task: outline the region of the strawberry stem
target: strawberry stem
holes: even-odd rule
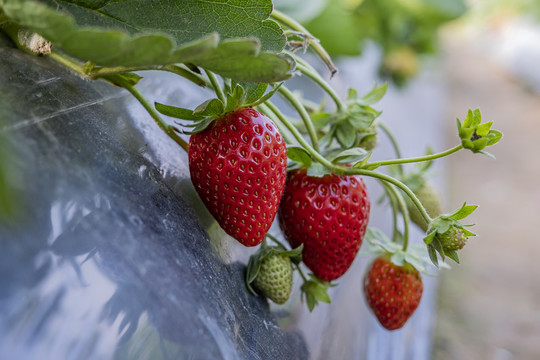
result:
[[[385,191],[390,201],[391,209],[392,207],[393,223],[393,231],[392,242],[398,242],[398,237],[399,233],[397,225],[398,208],[397,201],[394,195],[394,194],[389,188],[390,185],[382,181],[380,183],[382,184]]]
[[[380,127],[387,136],[389,139],[395,152],[397,158],[402,158],[401,149],[400,151],[399,145],[396,138],[394,134],[391,130],[384,122],[380,121],[378,121],[376,126]],[[402,164],[398,164],[398,170],[400,175],[403,175],[404,172]]]
[[[187,152],[189,145],[178,135],[177,130],[174,126],[169,125],[161,118],[159,114],[155,109],[148,101],[140,91],[127,80],[121,76],[115,75],[105,76],[104,79],[114,84],[122,87],[129,91],[139,102],[143,106],[153,119],[156,123],[167,135],[179,145]]]
[[[313,149],[318,152],[319,151],[317,134],[313,124],[310,117],[305,108],[289,89],[288,90],[285,86],[281,86],[278,91],[282,94],[285,99],[295,108],[301,117],[307,130],[313,146]]]
[[[408,210],[403,198],[402,194],[398,191],[395,186],[387,184],[384,188],[387,188],[389,192],[391,192],[396,201],[397,201],[401,211],[403,218],[404,229],[403,236],[403,250],[405,253],[408,247],[409,237],[409,228],[410,218]]]
[[[214,90],[215,91],[218,98],[225,106],[226,104],[226,98],[223,89],[214,73],[206,69],[204,70]]]
[[[440,153],[427,155],[419,157],[410,158],[402,159],[396,159],[377,162],[371,163],[366,164],[366,167],[375,167],[391,165],[396,165],[400,164],[420,162],[429,161],[447,156],[460,150],[464,147],[460,144],[452,148]]]
[[[296,69],[314,81],[318,85],[331,97],[334,102],[336,106],[336,111],[339,112],[343,110],[343,104],[337,93],[334,90],[315,70],[304,61],[300,58],[295,56],[295,60],[297,61]]]
[[[318,40],[304,27],[295,20],[286,15],[278,10],[274,9],[270,15],[273,19],[286,26],[293,30],[300,32],[304,35],[308,43],[312,48],[317,55],[321,58],[331,72],[331,78],[337,71],[337,69],[333,63],[329,55],[326,51],[320,44]]]

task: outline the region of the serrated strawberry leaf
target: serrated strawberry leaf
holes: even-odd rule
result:
[[[270,0],[255,0],[250,2],[238,0],[216,5],[204,0],[194,0],[181,2],[170,0],[155,2],[136,0],[115,1],[102,0],[97,7],[84,0],[65,1],[59,0],[0,0],[0,6],[9,19],[43,36],[65,52],[83,62],[91,61],[100,66],[145,66],[181,63],[192,63],[228,77],[246,81],[266,82],[281,81],[290,77],[291,63],[289,58],[266,51],[281,52],[285,43],[280,25],[267,18],[273,8]],[[176,21],[185,17],[189,13],[189,21]],[[241,38],[232,40],[227,38]]]
[[[277,84],[272,84],[273,86],[272,90],[269,91],[261,97],[255,101],[253,102],[249,102],[249,100],[246,100],[247,107],[253,107],[263,103],[270,99],[279,89],[282,85],[283,83],[281,82]]]
[[[360,98],[356,100],[357,103],[364,106],[368,106],[373,104],[376,103],[382,99],[385,94],[387,90],[387,83],[386,83],[378,87],[376,84],[374,87],[369,93]]]
[[[312,165],[312,159],[308,152],[303,148],[298,146],[288,146],[287,149],[287,156],[289,159],[299,163],[308,168]]]

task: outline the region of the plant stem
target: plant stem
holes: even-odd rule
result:
[[[317,73],[312,69],[308,67],[296,56],[297,64],[296,68],[303,74],[307,76],[320,86],[332,99],[336,105],[336,111],[338,112],[342,111],[344,107],[342,102],[338,95],[328,83]]]
[[[377,162],[367,164],[366,167],[377,167],[382,166],[402,164],[407,163],[422,162],[444,157],[461,150],[464,147],[460,144],[450,149],[440,153],[411,158],[403,159],[396,159]]]
[[[284,249],[285,249],[286,251],[287,247],[275,237],[268,233],[267,232],[266,237],[267,237],[275,243],[280,246]]]
[[[155,109],[148,101],[140,91],[128,81],[121,76],[117,75],[110,75],[103,78],[115,85],[121,86],[130,92],[139,102],[146,110],[154,120],[159,127],[172,139],[179,145],[187,152],[188,150],[188,144],[179,136],[175,127],[167,124],[160,116],[158,112]]]
[[[222,101],[225,106],[226,103],[226,98],[222,88],[217,78],[214,73],[208,70],[205,70],[205,72],[212,85],[213,88],[217,95],[218,99]]]
[[[314,127],[310,117],[306,110],[297,98],[285,87],[281,86],[278,91],[282,94],[297,111],[301,117],[307,130],[311,140],[313,147],[317,152],[319,151],[318,142],[316,131]]]
[[[309,31],[296,21],[278,10],[274,9],[271,14],[272,18],[277,21],[293,30],[300,32],[307,38],[309,44],[313,49],[317,55],[321,58],[331,72],[331,78],[337,71],[337,69],[333,63],[329,55],[314,36],[309,33]]]
[[[402,158],[401,149],[400,151],[399,145],[396,138],[393,133],[390,129],[384,122],[378,121],[377,124],[383,131],[387,136],[391,142],[393,148],[395,152],[397,158]],[[399,164],[398,169],[401,176],[404,173],[402,164]]]
[[[398,207],[396,198],[394,194],[395,193],[390,190],[390,185],[385,182],[381,181],[380,181],[383,186],[391,204],[393,219],[393,234],[392,239],[393,243],[398,241],[398,236],[399,232],[397,227],[397,223]]]
[[[404,253],[408,248],[409,236],[409,230],[410,218],[408,210],[401,193],[392,185],[386,185],[387,189],[391,192],[397,201],[403,216],[404,229],[403,238],[403,249]]]

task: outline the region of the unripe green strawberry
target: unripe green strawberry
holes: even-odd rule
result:
[[[462,229],[454,225],[449,228],[449,230],[442,234],[437,234],[436,236],[441,243],[444,250],[447,251],[454,251],[462,249],[465,245],[468,238],[462,230]]]
[[[437,189],[429,181],[423,181],[421,185],[417,189],[412,189],[414,193],[423,205],[429,215],[434,218],[441,214],[441,196]],[[407,206],[409,212],[410,220],[419,226],[422,230],[427,231],[429,224],[425,220],[418,209],[407,196],[406,198]]]
[[[288,300],[291,292],[293,279],[293,271],[290,257],[281,255],[272,255],[264,258],[261,263],[259,272],[252,285],[263,295],[277,304],[283,304]]]

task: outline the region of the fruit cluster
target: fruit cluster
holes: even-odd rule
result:
[[[294,270],[298,272],[303,282],[300,289],[310,311],[320,302],[330,303],[328,291],[334,281],[345,274],[363,246],[366,254],[377,255],[365,274],[364,289],[367,303],[381,324],[390,331],[402,327],[418,306],[423,290],[421,272],[427,272],[428,264],[444,267],[446,257],[459,262],[458,253],[473,234],[462,221],[476,209],[476,205],[465,205],[449,214],[441,214],[440,196],[427,178],[427,171],[432,161],[464,149],[490,156],[484,149],[497,143],[503,134],[491,128],[492,122],[482,123],[480,110],[469,110],[463,122],[457,120],[458,145],[448,150],[408,159],[401,158],[398,143],[391,131],[379,118],[381,112],[371,107],[385,95],[387,85],[376,87],[362,97],[353,88],[343,100],[313,67],[293,51],[309,45],[334,74],[337,70],[323,47],[300,24],[275,10],[271,15],[286,31],[289,47],[281,54],[261,54],[259,66],[267,66],[255,77],[242,82],[226,77],[221,80],[203,65],[187,62],[170,66],[142,68],[170,71],[198,85],[213,88],[217,97],[206,101],[192,110],[156,103],[154,108],[135,87],[141,77],[131,72],[138,67],[102,67],[90,62],[82,63],[57,51],[48,56],[89,79],[101,78],[128,91],[142,104],[162,130],[188,152],[191,180],[203,203],[224,231],[246,247],[262,246],[250,257],[246,274],[246,288],[255,294],[259,293],[278,304],[286,302],[291,294]],[[265,83],[267,77],[262,76],[271,64],[296,68],[294,73],[283,70],[278,78],[282,80],[298,73],[313,81],[331,98],[336,107],[330,111],[324,104],[315,104],[290,91],[283,83]],[[370,199],[362,177],[378,179],[393,211],[394,230],[391,239],[376,229],[369,227]],[[377,144],[379,129],[389,136],[396,153],[396,159],[370,162],[370,157]],[[286,117],[270,99],[277,92],[297,111],[299,118]],[[423,246],[409,245],[409,225],[411,221],[426,232]],[[276,217],[287,245],[268,232]],[[172,125],[162,119],[159,113],[191,122]],[[192,53],[208,50],[205,42],[190,43]],[[417,163],[418,167],[406,173],[402,166],[408,163]],[[188,145],[180,134],[191,135]],[[266,245],[269,238],[275,245]],[[304,267],[312,271],[307,276]]]
[[[191,180],[202,201],[224,231],[247,248],[262,245],[250,258],[246,274],[246,287],[255,294],[259,293],[278,304],[286,302],[291,294],[294,270],[298,270],[303,282],[300,289],[310,311],[320,302],[331,302],[327,290],[349,269],[367,238],[366,253],[378,255],[365,274],[364,289],[367,304],[385,329],[393,330],[401,328],[419,305],[423,288],[420,272],[427,272],[429,262],[439,267],[447,256],[459,263],[457,252],[473,234],[460,221],[472,213],[477,206],[465,205],[450,214],[441,214],[440,196],[427,178],[427,170],[434,160],[463,149],[484,153],[484,148],[496,143],[502,136],[498,131],[490,129],[491,123],[481,124],[480,111],[471,109],[462,123],[458,120],[458,133],[462,143],[446,151],[403,160],[392,132],[378,118],[381,112],[371,107],[385,95],[386,85],[376,87],[360,98],[355,90],[350,90],[347,100],[342,101],[316,71],[303,59],[296,57],[297,69],[320,85],[335,102],[336,110],[332,112],[299,98],[282,84],[274,85],[272,91],[267,91],[267,84],[249,87],[226,78],[221,82],[207,70],[207,84],[216,91],[217,98],[209,100],[192,110],[156,103],[156,109],[163,114],[194,122],[187,146]],[[391,241],[381,232],[368,227],[371,204],[363,176],[373,177],[381,182],[394,214],[394,229]],[[393,160],[369,162],[381,128],[391,139],[398,156]],[[300,120],[287,118],[269,99],[277,91],[297,110]],[[409,246],[409,224],[411,220],[426,232],[425,246]],[[276,217],[287,245],[268,232]],[[405,174],[402,166],[406,163],[419,163],[416,168]],[[390,175],[376,170],[388,166]],[[312,271],[307,277],[304,273],[303,266]],[[398,221],[401,216],[403,231],[399,230]],[[268,246],[266,238],[277,244]]]

